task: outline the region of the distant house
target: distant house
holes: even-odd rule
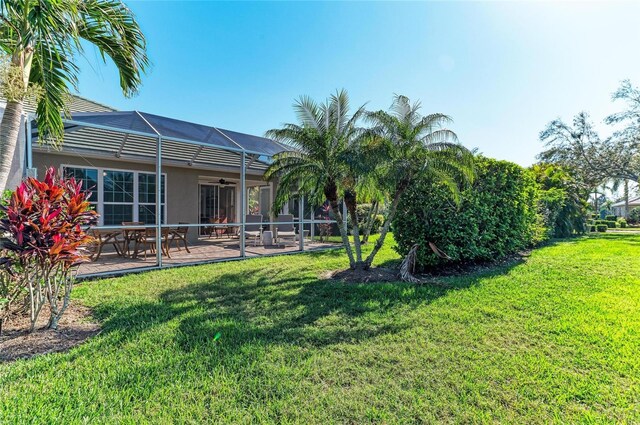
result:
[[[626,203],[624,199],[613,204],[612,207],[613,214],[619,217],[627,217],[629,211],[626,211]],[[634,209],[632,208],[640,207],[640,196],[635,198],[629,199],[629,210]]]

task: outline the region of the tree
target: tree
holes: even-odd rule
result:
[[[567,237],[586,232],[587,204],[585,200],[589,194],[585,189],[580,187],[570,173],[566,172],[562,167],[553,164],[537,163],[530,168],[538,185],[538,200],[540,213],[544,222],[544,226],[547,230],[548,236],[553,237]]]
[[[16,146],[25,98],[33,86],[38,87],[36,118],[41,141],[47,139],[55,145],[61,143],[64,135],[62,116],[69,113],[66,103],[70,87],[77,89],[78,69],[74,62],[75,56],[83,53],[83,40],[97,47],[104,61],[109,57],[118,68],[121,87],[125,96],[131,96],[137,92],[141,84],[141,76],[149,64],[146,52],[146,42],[143,34],[131,11],[120,0],[0,0],[0,48],[9,57],[10,65],[1,86],[7,103],[0,125],[0,189],[5,189]]]
[[[326,199],[329,203],[333,216],[337,223],[341,238],[349,259],[351,268],[355,268],[361,258],[360,241],[358,237],[354,237],[355,256],[349,240],[340,206],[340,200],[356,200],[356,177],[359,167],[364,163],[360,159],[360,151],[357,145],[363,130],[357,126],[365,111],[363,105],[350,115],[349,97],[346,91],[342,90],[333,95],[322,105],[305,96],[296,101],[293,106],[300,124],[286,124],[281,128],[267,131],[266,136],[289,145],[292,149],[275,155],[271,164],[264,175],[267,180],[279,180],[274,202],[274,213],[278,213],[284,205],[295,193],[306,196],[310,201],[320,204]]]
[[[607,144],[606,158],[612,176],[620,180],[628,180],[636,182],[640,181],[640,89],[633,86],[629,80],[624,80],[619,88],[612,96],[613,102],[618,100],[626,102],[626,108],[622,111],[608,116],[604,121],[610,125],[624,125],[621,129],[614,132]]]
[[[580,188],[594,194],[597,204],[598,187],[607,181],[611,175],[605,155],[606,146],[610,141],[604,143],[593,128],[589,115],[584,111],[574,117],[572,126],[565,123],[561,119],[552,120],[540,134],[539,138],[546,144],[547,149],[537,156],[542,162],[556,164],[569,172],[576,181]]]
[[[364,262],[365,270],[370,267],[377,253],[383,245],[391,224],[395,217],[400,200],[405,191],[420,178],[428,178],[447,187],[456,201],[459,197],[459,185],[472,181],[474,176],[473,154],[458,142],[457,134],[444,126],[452,122],[450,117],[441,113],[435,113],[424,116],[420,114],[421,102],[411,103],[407,96],[395,95],[389,111],[369,112],[366,117],[372,126],[368,133],[369,137],[363,150],[376,157],[376,167],[374,176],[380,190],[384,191],[390,201],[387,214],[378,239],[372,251]]]

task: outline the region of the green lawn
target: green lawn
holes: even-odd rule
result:
[[[81,284],[75,291],[75,298],[93,308],[104,329],[99,336],[65,354],[54,354],[0,366],[0,423],[145,423],[359,423],[474,422],[561,423],[640,422],[640,235],[603,235],[558,243],[533,252],[527,262],[472,276],[446,279],[450,289],[402,284],[340,284],[319,280],[320,272],[345,265],[339,251],[251,260],[161,271]],[[392,249],[382,252],[380,262],[396,259]]]

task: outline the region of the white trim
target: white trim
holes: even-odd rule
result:
[[[88,165],[80,165],[65,163],[61,163],[59,170],[60,175],[64,175],[64,168],[90,169],[97,170],[97,192],[98,198],[97,203],[97,210],[100,215],[98,226],[104,226],[104,207],[106,204],[111,205],[132,205],[132,221],[139,221],[139,209],[140,205],[154,205],[156,204],[144,202],[142,204],[139,200],[139,190],[138,185],[140,173],[155,176],[154,171],[148,171],[129,169],[123,169],[111,167],[100,167]],[[126,172],[133,173],[133,202],[104,202],[104,175],[105,171]],[[164,189],[164,203],[162,204],[164,220],[161,222],[165,225],[168,220],[168,213],[167,209],[168,201],[168,196],[167,192],[168,186],[168,178],[167,173],[162,173],[165,182]]]

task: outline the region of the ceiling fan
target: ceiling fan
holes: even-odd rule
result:
[[[218,182],[219,184],[224,186],[229,185],[234,185],[237,183],[235,182],[228,181],[223,178],[220,178]]]

